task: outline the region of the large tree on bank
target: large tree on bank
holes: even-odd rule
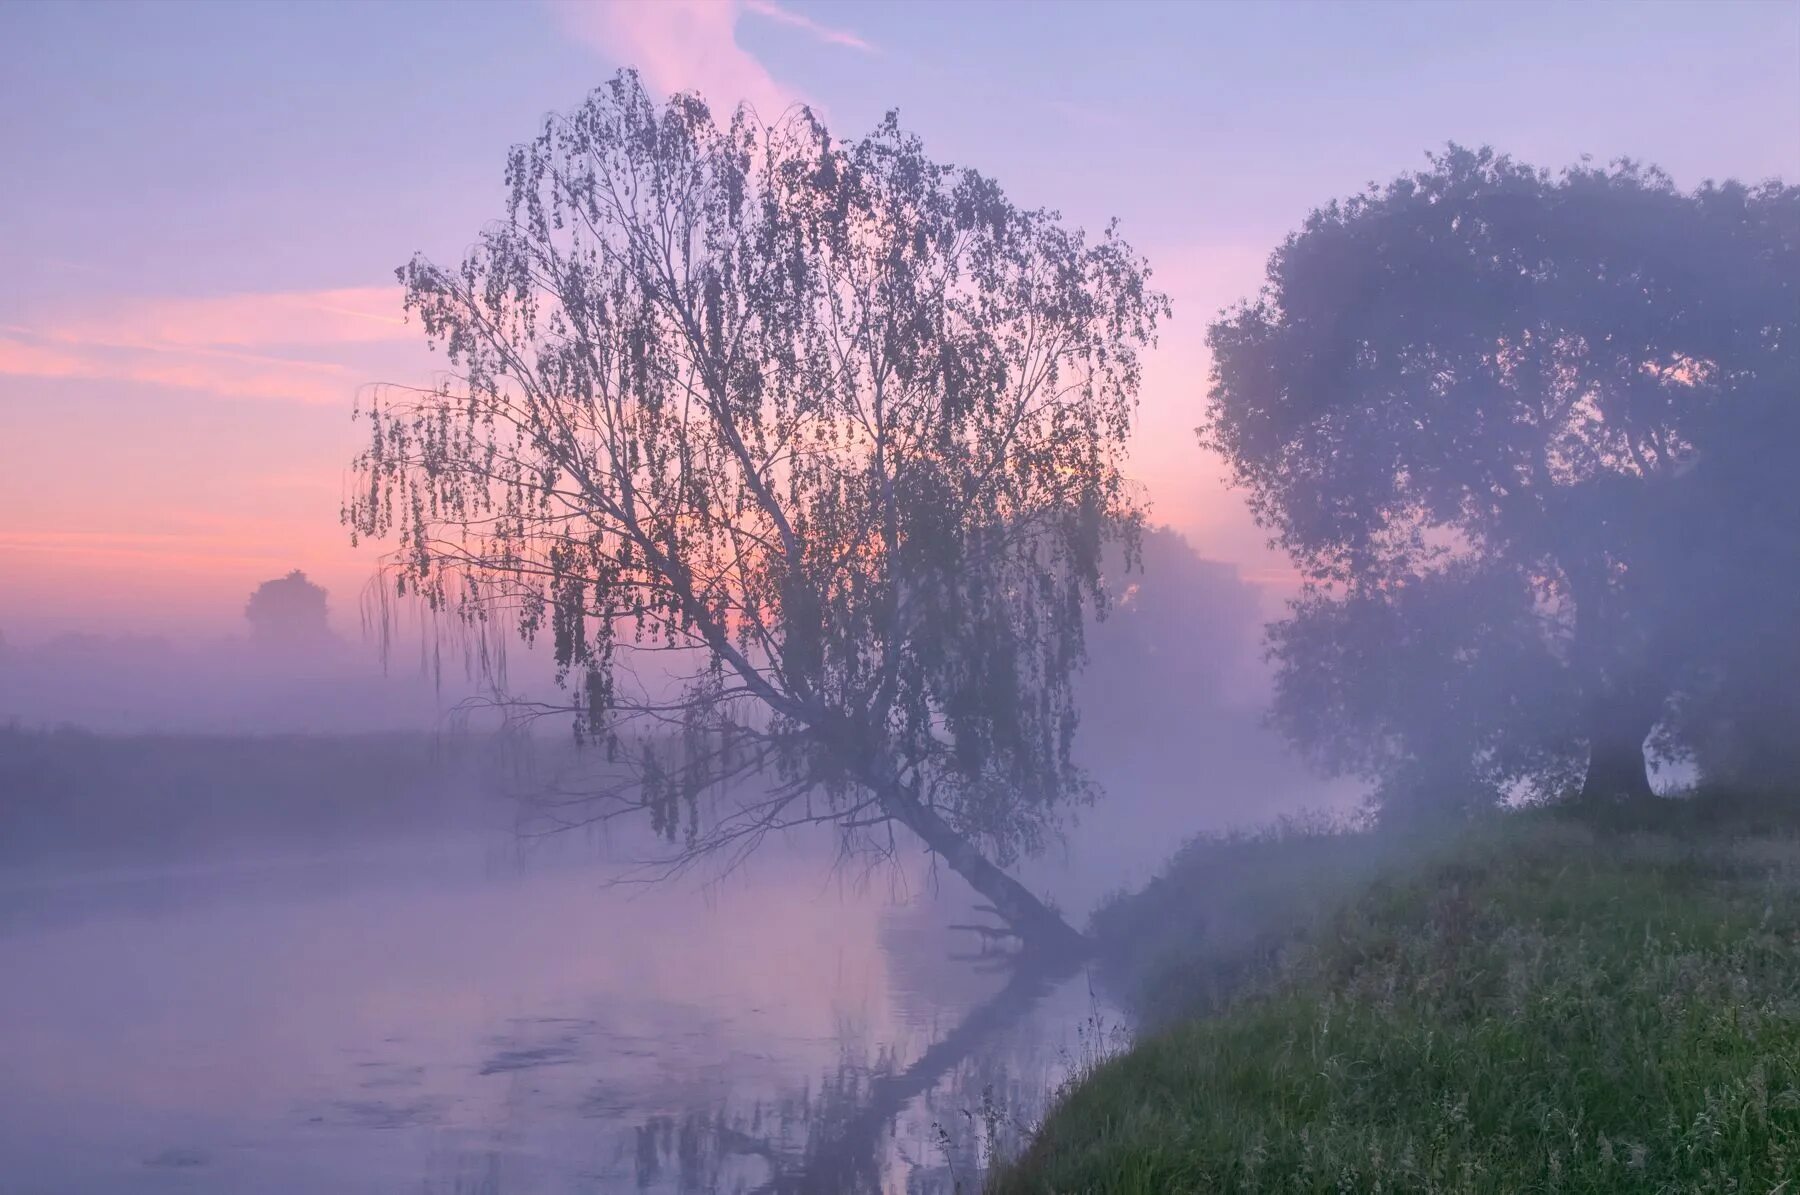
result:
[[[1590,798],[1647,794],[1645,741],[1674,697],[1708,672],[1731,607],[1768,609],[1754,559],[1711,559],[1780,534],[1742,535],[1741,525],[1769,519],[1723,487],[1735,459],[1774,468],[1774,454],[1740,451],[1794,404],[1800,306],[1795,187],[1725,183],[1683,194],[1662,174],[1627,163],[1547,173],[1491,153],[1450,147],[1425,170],[1316,211],[1271,257],[1263,294],[1227,313],[1209,330],[1214,363],[1204,440],[1222,453],[1260,520],[1305,573],[1307,589],[1270,640],[1278,668],[1276,721],[1331,768],[1382,781],[1387,796],[1457,783],[1470,798],[1489,798],[1525,783],[1556,789],[1578,778]]]
[[[1030,943],[1069,947],[1078,935],[1001,867],[1040,843],[1089,786],[1069,760],[1084,614],[1105,601],[1099,566],[1108,539],[1134,535],[1142,517],[1120,472],[1145,347],[1167,302],[1148,287],[1148,268],[1112,230],[1091,242],[1047,212],[1018,209],[982,174],[937,163],[890,118],[864,140],[837,143],[805,108],[767,124],[744,108],[722,124],[691,94],[658,105],[626,71],[509,156],[507,211],[455,269],[416,259],[399,271],[408,305],[454,370],[437,389],[378,391],[346,518],[356,536],[396,535],[398,586],[477,624],[510,619],[525,637],[549,636],[579,736],[602,746],[624,778],[587,796],[595,817],[645,811],[684,856],[746,848],[783,826],[830,822],[850,845],[892,850],[899,826],[963,876]]]

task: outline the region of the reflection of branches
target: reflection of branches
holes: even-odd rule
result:
[[[880,1187],[875,1148],[885,1128],[910,1100],[926,1092],[986,1041],[1015,1023],[1070,970],[1043,966],[1023,965],[1002,989],[974,1010],[903,1072],[876,1079],[870,1086],[867,1104],[840,1127],[836,1135],[811,1148],[803,1176],[773,1180],[764,1188],[771,1193],[837,1192]]]
[[[1070,970],[1027,961],[1020,966],[1003,988],[971,1011],[960,1023],[902,1071],[877,1075],[864,1088],[852,1080],[843,1082],[831,1093],[856,1106],[847,1110],[825,1106],[800,1159],[793,1159],[765,1141],[740,1130],[720,1130],[714,1139],[721,1153],[754,1154],[769,1164],[773,1175],[756,1190],[756,1195],[828,1195],[881,1189],[879,1144],[888,1127],[911,1100],[927,1092],[978,1049],[1015,1023]],[[845,1111],[841,1120],[830,1114]]]
[[[795,774],[776,758],[784,748],[778,733],[742,723],[699,730],[654,728],[617,753],[589,748],[558,748],[527,732],[502,736],[513,752],[513,797],[521,812],[517,832],[525,842],[547,839],[572,831],[609,829],[615,823],[648,823],[656,833],[655,846],[640,839],[627,869],[603,881],[610,885],[647,885],[678,878],[703,868],[713,882],[735,872],[767,838],[810,828],[830,829],[837,843],[839,868],[861,863],[866,875],[894,860],[898,846],[890,819],[872,792],[854,788],[833,797],[815,772]],[[505,709],[512,730],[522,724],[519,701]],[[551,716],[556,706],[534,706],[527,717]]]

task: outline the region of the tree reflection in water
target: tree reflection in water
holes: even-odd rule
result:
[[[814,1090],[804,1090],[733,1116],[720,1109],[649,1118],[637,1128],[636,1178],[640,1190],[674,1190],[686,1195],[848,1195],[855,1192],[955,1195],[976,1190],[990,1161],[1017,1149],[1065,1074],[1084,1060],[1063,1051],[1048,1057],[1036,1037],[1016,1032],[1033,1006],[1075,971],[1021,963],[1000,990],[980,1004],[911,1063],[902,1067],[891,1047],[868,1059],[845,1056]],[[1083,1029],[1081,1053],[1091,1055],[1106,1048],[1106,1026],[1097,1012]]]

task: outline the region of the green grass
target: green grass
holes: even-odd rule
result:
[[[1126,936],[1108,963],[1131,984],[1155,1028],[1125,1054],[1092,1070],[1066,1094],[1023,1157],[991,1181],[993,1193],[1360,1192],[1800,1192],[1800,807],[1698,798],[1594,815],[1535,808],[1425,840],[1308,829],[1192,847],[1157,885],[1104,911],[1096,923]],[[1229,887],[1234,877],[1278,893],[1272,911],[1258,916],[1252,895],[1223,924],[1182,903]]]

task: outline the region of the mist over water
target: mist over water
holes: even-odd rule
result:
[[[1028,1142],[1060,1092],[1147,1027],[1211,1014],[1307,949],[1329,902],[1430,837],[1556,802],[1607,825],[1690,788],[1790,795],[1800,762],[1800,517],[1789,458],[1800,435],[1800,190],[1773,177],[1800,164],[1800,9],[1792,5],[1514,6],[1060,5],[829,5],[822,0],[560,1],[467,7],[279,5],[0,5],[0,74],[18,89],[0,163],[30,183],[0,197],[0,857],[0,1195],[281,1192],[972,1195]],[[1157,1113],[1105,1123],[1210,1151],[1255,1172],[1277,1136],[1319,1158],[1409,1166],[1430,1151],[1327,1145],[1244,1104],[1241,1151]],[[1445,940],[1478,920],[1452,876]],[[1322,1034],[1355,982],[1324,977]],[[1429,1060],[1446,1056],[1436,1017],[1415,1019]],[[1297,1078],[1362,1082],[1362,1060]],[[1759,1116],[1786,1099],[1755,1072]],[[1397,987],[1370,982],[1380,1022]]]
[[[748,1190],[803,1178],[817,1162],[852,1158],[894,1190],[946,1190],[978,1169],[988,1145],[982,1112],[992,1108],[1012,1145],[1083,1053],[1116,1044],[1124,1017],[1085,973],[1044,985],[920,1077],[923,1094],[904,1098],[851,1141],[835,1139],[883,1075],[903,1073],[1008,985],[1007,973],[970,956],[980,945],[946,925],[975,919],[969,899],[916,868],[832,878],[828,854],[796,843],[771,850],[726,879],[643,888],[607,886],[623,869],[574,844],[521,851],[503,835],[420,830],[362,848],[295,857],[240,850],[184,863],[91,865],[5,878],[0,895],[0,1070],[0,1153],[18,1190]]]
[[[836,1144],[827,1139],[876,1074],[903,1069],[1005,982],[945,957],[957,945],[941,925],[946,903],[821,883],[819,859],[779,854],[710,893],[685,887],[634,893],[601,885],[609,870],[590,859],[503,858],[471,838],[389,842],[382,852],[304,860],[233,859],[176,869],[90,870],[35,884],[10,883],[0,898],[0,963],[11,977],[0,1000],[0,1057],[8,1078],[0,1109],[9,1190],[383,1191],[752,1190],[802,1171],[810,1146],[879,1153],[887,1174],[944,1175],[972,1149],[958,1103],[981,1095],[955,1086],[974,1067],[998,1083],[1010,1115],[1032,1115],[1075,1051],[1084,1015],[1115,1016],[1076,983],[1043,1002],[1030,1025],[1010,1024],[933,1083],[935,1098],[907,1101],[894,1137]]]
[[[912,850],[890,863],[840,859],[828,834],[791,833],[732,866],[716,861],[670,883],[638,884],[636,862],[668,852],[641,821],[547,835],[530,798],[570,749],[549,722],[525,745],[447,717],[466,678],[452,665],[439,683],[403,652],[385,670],[370,644],[341,640],[308,652],[272,652],[247,638],[185,644],[121,638],[14,645],[0,670],[0,690],[19,725],[0,742],[0,779],[10,787],[0,863],[0,1150],[10,1191],[555,1191],[966,1190],[994,1154],[1015,1151],[1071,1069],[1123,1046],[1129,1019],[1091,972],[1018,977],[980,935],[950,927],[987,921],[961,880]],[[1166,611],[1148,580],[1094,632],[1093,709],[1080,749],[1108,790],[1057,845],[1019,868],[1023,880],[1078,922],[1104,894],[1140,884],[1166,859],[1171,838],[1244,820],[1247,792],[1266,810],[1347,800],[1289,763],[1256,718],[1255,597],[1228,572]],[[1192,686],[1186,668],[1240,687]],[[1194,782],[1195,753],[1209,760],[1207,783]]]

